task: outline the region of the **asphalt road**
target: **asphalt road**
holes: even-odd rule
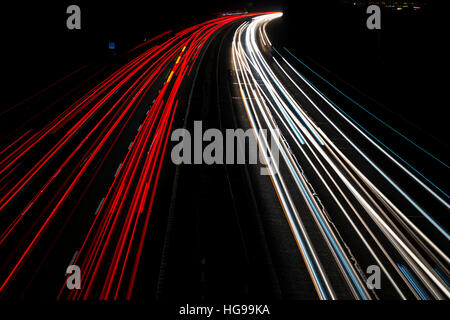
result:
[[[266,25],[281,15],[274,13],[256,17],[245,15],[224,16],[175,32],[165,33],[145,43],[121,58],[94,69],[83,67],[46,90],[1,114],[2,134],[0,160],[0,298],[189,300],[214,301],[228,299],[444,299],[449,297],[448,280],[448,205],[445,192],[445,175],[422,174],[422,168],[414,167],[414,157],[425,154],[428,160],[419,163],[446,167],[445,163],[363,109],[286,49],[274,47],[266,35]],[[266,162],[258,164],[173,164],[170,154],[175,143],[169,139],[174,129],[184,128],[193,133],[195,121],[202,121],[202,129],[265,129],[275,138],[280,154],[278,172],[267,162],[272,154],[262,156]],[[81,267],[81,290],[66,290],[66,267],[73,263]],[[373,289],[367,285],[369,266],[381,267],[381,287]],[[254,133],[259,147],[269,147],[268,142],[258,133]],[[400,151],[388,148],[402,143],[406,145]],[[261,175],[261,169],[268,167],[272,175]],[[237,147],[249,148],[250,140]]]

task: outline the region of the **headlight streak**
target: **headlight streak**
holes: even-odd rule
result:
[[[388,210],[392,211],[401,219],[398,221],[402,222],[407,229],[411,229],[415,232],[430,246],[445,260],[447,264],[450,263],[450,259],[418,228],[377,188],[345,157],[339,149],[335,147],[330,140],[330,145],[334,147],[335,151],[340,155],[347,164],[351,166],[354,171],[361,177],[367,186],[374,191],[377,196],[378,196],[386,203]],[[274,60],[279,67],[285,75],[295,86],[308,100],[316,109],[320,111],[320,110],[317,106],[304,92],[294,81],[286,72],[281,66],[275,58]],[[338,131],[338,128],[321,112],[321,113]],[[344,137],[347,141],[351,142],[351,145],[357,148],[347,137],[342,133]],[[425,246],[421,245],[425,250],[429,250]],[[389,183],[393,180],[388,179]],[[374,164],[371,160],[369,163]],[[436,263],[440,263],[440,262],[436,260]],[[385,176],[384,172],[382,176]],[[340,134],[342,132],[339,130]],[[402,196],[404,193],[402,191]],[[289,64],[285,61],[289,66]]]
[[[365,288],[364,277],[358,268],[351,263],[343,246],[347,246],[321,206],[320,201],[307,181],[285,138],[276,132],[278,126],[272,114],[272,110],[334,201],[364,245],[386,275],[395,290],[402,299],[406,299],[405,295],[371,246],[320,172],[320,168],[340,195],[387,259],[391,267],[416,298],[420,299],[428,297],[411,278],[390,255],[377,238],[326,167],[326,164],[338,178],[406,262],[417,275],[434,298],[441,299],[450,297],[448,286],[443,279],[417,250],[388,216],[388,211],[439,267],[449,272],[439,258],[449,263],[449,257],[416,226],[341,152],[324,132],[319,128],[294,99],[274,73],[259,48],[257,35],[264,47],[271,46],[265,30],[266,24],[282,14],[271,14],[253,18],[251,22],[244,23],[236,30],[232,45],[233,64],[244,106],[251,125],[257,132],[265,124],[273,136],[278,138],[277,145],[293,179],[307,205],[342,273],[354,297],[360,299],[370,299],[371,295]],[[323,267],[318,258],[297,210],[292,200],[291,190],[287,190],[285,180],[280,172],[275,176],[271,176],[272,182],[311,277],[321,299],[337,299],[335,293]],[[395,189],[423,215],[448,239],[448,235],[437,223],[379,168],[347,137],[339,129],[304,92],[289,75],[274,57],[274,62],[283,73],[321,114],[365,160],[369,162]],[[340,115],[411,177],[448,208],[447,203],[381,148],[341,114]],[[283,61],[333,108],[334,106],[282,57]],[[265,144],[261,149],[268,150],[267,140],[257,137],[258,144]],[[304,148],[308,149],[319,165],[315,166],[311,157],[305,152]],[[373,298],[378,298],[375,293],[371,292]],[[296,116],[290,109],[294,109]]]
[[[286,48],[284,48],[290,55],[304,66],[322,80],[339,93],[361,109],[363,110],[375,119],[410,143],[423,152],[428,155],[447,168],[450,168],[450,166],[445,163],[434,155],[432,154],[397,130],[384,121],[368,110],[361,105],[353,99],[344,93],[308,66],[299,59]],[[279,52],[275,48],[274,49],[278,54]],[[448,197],[450,196],[443,193]]]
[[[283,58],[283,60],[309,87],[313,90],[343,118],[350,124],[363,136],[372,144],[375,146],[392,161],[419,184],[448,209],[450,209],[450,204],[448,203],[421,181],[377,144],[364,133],[365,132],[373,138],[384,147],[391,152],[403,162],[405,163],[412,169],[442,193],[448,198],[449,196],[427,178],[399,156],[364,128],[322,93],[304,77]],[[439,227],[434,220],[425,213],[412,199],[408,199],[431,223],[437,227],[439,231],[445,235],[450,241],[450,235]],[[408,196],[400,189],[398,189],[406,197]]]
[[[411,233],[414,231],[448,264],[450,261],[448,257],[422,232],[377,188],[358,170],[326,136],[322,132],[322,134],[333,148],[358,175],[370,189],[374,191],[375,195],[380,197],[385,202],[388,209],[396,214],[395,217],[399,217],[406,225],[407,230]],[[344,138],[347,141],[384,177],[410,202],[412,202],[415,208],[423,215],[448,239],[448,233],[444,230],[427,214],[396,184],[377,166],[343,133],[303,91],[293,80],[292,78],[288,77],[289,79],[296,87],[323,116]],[[448,287],[437,273],[433,269],[433,268],[426,263],[426,272],[437,284],[446,294],[448,297]],[[447,269],[420,240],[415,237],[416,241],[428,252],[432,258],[439,266],[445,270]],[[306,84],[310,85],[309,81],[307,80],[301,75],[284,59],[283,59]],[[330,104],[326,98],[320,91],[315,90],[331,107],[336,106]],[[409,247],[413,252],[417,252],[412,245],[407,242]],[[363,134],[365,133],[357,130],[374,144],[376,144]],[[414,255],[414,259],[424,259],[419,256]],[[392,234],[392,229],[383,229],[388,232]],[[281,66],[277,63],[286,76],[287,74]],[[415,266],[411,268],[417,270]],[[396,226],[391,223],[394,228]]]
[[[417,281],[411,274],[407,269],[406,267],[400,264],[398,264],[398,266],[401,271],[405,276],[414,288],[414,289],[419,295],[422,300],[430,300],[430,298],[423,290],[420,285]]]
[[[283,206],[283,209],[287,217],[292,231],[295,237],[312,279],[320,298],[325,299],[334,299],[335,295],[332,289],[320,263],[318,262],[309,238],[299,217],[289,193],[285,193],[286,187],[281,188],[280,185],[284,185],[284,181],[282,177],[278,175],[274,175],[273,169],[269,165],[270,176],[276,188],[275,189]],[[253,104],[250,97],[247,86],[243,87],[239,84],[239,89],[243,98],[243,102],[246,108],[246,111],[253,128],[257,127],[254,120],[247,101],[248,99],[253,109]],[[236,44],[236,38],[241,38],[235,34],[233,42],[233,62],[236,69],[247,68],[242,65],[241,57],[236,54],[236,46],[242,47],[240,41]],[[262,140],[266,137],[261,138],[257,133],[260,131],[254,130],[259,145],[268,145],[267,141]],[[243,81],[249,81],[247,74],[243,74]],[[267,164],[269,161],[264,153],[262,153]],[[238,81],[241,83],[239,74],[237,72]],[[241,27],[236,32],[242,33]],[[268,151],[270,154],[270,149],[266,148]],[[244,89],[247,94],[244,94]]]
[[[319,294],[320,298],[325,299],[337,299],[319,261],[318,260],[314,249],[310,242],[310,240],[292,201],[286,202],[283,197],[280,197],[289,222],[296,238],[298,244]],[[333,252],[342,269],[346,271],[345,275],[352,278],[351,282],[356,283],[355,295],[358,291],[365,299],[366,291],[356,279],[354,270],[346,258],[342,253],[342,249],[336,240],[334,235],[325,221],[322,215],[317,208],[317,204],[309,190],[306,190],[304,178],[299,174],[300,171],[283,141],[279,139],[277,143],[287,164],[290,168],[291,172],[296,179],[295,180],[305,199],[317,222],[322,226],[321,230],[328,241],[329,246],[333,248]],[[236,37],[242,33],[241,28],[236,32],[233,44],[233,53],[234,63],[239,59],[239,70],[243,69],[242,65],[245,54],[237,52]],[[256,114],[253,104],[253,100],[257,102],[261,111],[263,109],[258,97],[253,89],[251,89],[254,99],[242,96],[244,101],[249,100],[254,114]],[[249,78],[246,74],[242,74],[246,81],[243,81],[245,89],[250,97],[250,92],[247,87],[248,82],[257,84],[251,72]],[[269,130],[273,131],[265,112],[262,112],[265,123],[269,125]],[[276,180],[284,181],[280,174],[272,178],[277,186]],[[277,189],[278,194],[284,194],[290,196],[284,185],[284,191]],[[249,47],[249,31],[247,28],[246,39],[247,47]],[[257,46],[249,50],[249,57],[257,50]],[[255,23],[259,22],[260,19],[254,18],[250,26]],[[243,51],[241,42],[238,43],[239,50]],[[243,92],[240,79],[239,83],[241,93]],[[295,225],[299,225],[299,230],[295,230]],[[253,59],[253,65],[256,66],[257,62]],[[328,290],[328,294],[324,294],[324,289]],[[278,16],[280,15],[272,15],[271,19]],[[251,111],[246,108],[248,115]],[[259,120],[257,120],[259,127],[261,127]],[[237,73],[238,79],[242,78]],[[270,93],[275,93],[273,88]],[[244,69],[250,69],[250,65]],[[271,86],[267,85],[270,91]],[[250,82],[250,76],[253,82]],[[307,131],[304,134],[309,135]],[[293,217],[292,213],[296,214]]]
[[[341,252],[343,251],[341,246],[337,240],[335,235],[331,230],[322,212],[318,207],[316,201],[312,201],[312,196],[311,191],[305,189],[305,182],[301,175],[299,175],[299,170],[296,165],[296,170],[291,171],[294,175],[302,195],[305,195],[305,200],[309,203],[309,207],[314,214],[313,216],[316,222],[321,225],[320,229],[327,241],[327,244],[334,250],[331,250],[337,261],[341,270],[345,272],[346,279],[355,296],[359,296],[364,299],[367,297],[367,292],[364,287],[364,284],[357,278],[355,270],[346,256]],[[281,89],[281,83],[276,79],[263,58],[256,45],[256,42],[253,36],[253,53],[258,56],[258,60],[253,60],[255,65],[262,65],[268,73],[270,77],[276,84],[278,89],[282,90],[283,96],[286,98],[302,120],[303,123],[307,126],[308,130],[305,130],[304,126],[300,123],[297,124],[308,138],[311,139],[310,132],[321,146],[323,143],[309,123],[304,114],[286,91]],[[284,101],[276,93],[275,88],[272,88],[268,79],[266,78],[264,82],[267,87],[272,89],[270,91],[276,96],[278,101]],[[284,104],[284,110],[289,110]],[[248,36],[250,31],[247,31],[247,38]],[[260,68],[260,74],[262,73],[262,69]]]
[[[361,239],[367,249],[380,267],[385,273],[388,279],[400,296],[401,298],[405,299],[405,297],[401,291],[395,283],[383,264],[376,255],[361,232],[360,232],[351,218],[345,209],[329,186],[325,181],[318,169],[314,166],[312,161],[305,151],[298,145],[299,149],[307,160],[327,190],[340,209],[342,211],[352,227]],[[328,177],[355,214],[366,229],[381,251],[385,254],[392,266],[395,266],[395,263],[380,243],[376,239],[372,232],[358,213],[345,194],[338,185],[335,180],[310,145],[306,144],[306,145]],[[285,122],[272,105],[273,109],[282,123]],[[294,138],[291,129],[284,124],[290,135]],[[298,144],[295,138],[294,141]],[[399,271],[400,276],[402,275]]]

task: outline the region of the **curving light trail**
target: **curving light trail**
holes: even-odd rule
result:
[[[257,140],[272,176],[272,182],[320,299],[339,299],[333,287],[342,285],[333,281],[327,274],[329,266],[324,264],[310,236],[311,231],[305,227],[306,212],[301,212],[297,209],[296,200],[300,196],[322,236],[354,299],[378,299],[377,293],[366,285],[366,276],[349,247],[350,239],[344,239],[333,221],[333,216],[342,215],[372,258],[380,268],[399,297],[405,300],[410,294],[419,299],[431,297],[437,299],[450,298],[450,291],[447,283],[449,259],[444,251],[412,221],[392,196],[387,196],[380,186],[375,186],[383,179],[397,191],[396,197],[401,197],[411,204],[412,208],[424,216],[441,234],[445,243],[450,239],[447,231],[397,184],[354,142],[354,138],[346,135],[328,114],[329,110],[323,107],[328,105],[372,145],[435,198],[448,212],[449,204],[415,175],[390,155],[377,140],[358,127],[348,115],[319,91],[283,57],[272,46],[266,32],[266,26],[270,21],[282,17],[282,12],[252,18],[252,22],[245,22],[236,30],[232,45],[233,65],[244,107],[251,125],[254,129]],[[285,170],[276,170],[270,160],[273,156],[266,138],[258,133],[260,129],[268,129],[279,149]],[[297,97],[301,96],[322,118],[320,125]],[[320,185],[314,188],[306,176],[306,169],[319,179]],[[375,179],[365,174],[364,162],[380,175]],[[350,146],[343,149],[334,142],[337,134]],[[327,196],[334,204],[332,209],[328,211],[321,200]],[[277,52],[281,59],[272,56],[271,52]],[[362,160],[354,161],[355,154],[359,155]],[[311,94],[304,89],[305,85],[312,90]],[[292,187],[289,181],[293,181],[296,187]],[[317,103],[318,98],[326,103]],[[294,143],[295,149],[288,143]],[[320,195],[314,190],[321,190]]]
[[[112,159],[111,154],[119,147],[117,139],[127,136],[136,120],[140,117],[140,124],[123,157],[115,170],[113,179],[105,178],[108,183],[108,192],[92,206],[92,218],[88,232],[84,235],[71,263],[79,265],[82,271],[82,290],[69,291],[63,282],[57,298],[78,299],[105,299],[131,298],[160,176],[166,148],[179,101],[180,89],[187,80],[205,44],[215,32],[236,20],[256,15],[256,13],[221,17],[204,22],[175,33],[166,32],[132,49],[129,53],[142,52],[42,127],[24,132],[0,153],[0,214],[9,223],[0,230],[0,250],[7,256],[0,264],[0,295],[4,295],[8,288],[13,287],[15,278],[21,273],[29,258],[37,249],[48,232],[62,221],[64,227],[72,221],[74,211],[95,179],[102,179],[100,172]],[[144,105],[145,97],[160,88],[151,105]],[[19,243],[11,243],[19,236]],[[153,44],[157,39],[161,43]],[[15,248],[8,251],[8,246]],[[149,44],[153,46],[144,50]]]

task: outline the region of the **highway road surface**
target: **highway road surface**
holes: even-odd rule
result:
[[[448,177],[448,167],[445,162],[367,110],[308,66],[288,49],[274,46],[267,31],[272,20],[282,18],[282,13],[237,13],[221,16],[176,32],[168,31],[139,45],[126,54],[126,62],[87,90],[77,101],[66,105],[49,104],[43,112],[25,112],[28,101],[5,110],[0,116],[5,123],[13,113],[21,122],[3,135],[0,156],[0,298],[42,298],[66,300],[182,299],[203,300],[229,298],[311,299],[333,300],[344,299],[449,299],[449,236],[446,225],[449,208],[446,186],[436,183],[390,145],[384,137],[392,136],[425,157]],[[175,165],[170,160],[171,134],[177,127],[192,130],[195,120],[201,120],[205,128],[216,128],[223,132],[228,128],[252,128],[264,164]],[[78,265],[81,271],[81,289],[69,290],[66,285],[68,265]],[[347,109],[323,92],[325,86],[353,107]],[[376,132],[362,124],[368,119],[379,126]],[[270,175],[260,175],[261,168],[266,168]]]

